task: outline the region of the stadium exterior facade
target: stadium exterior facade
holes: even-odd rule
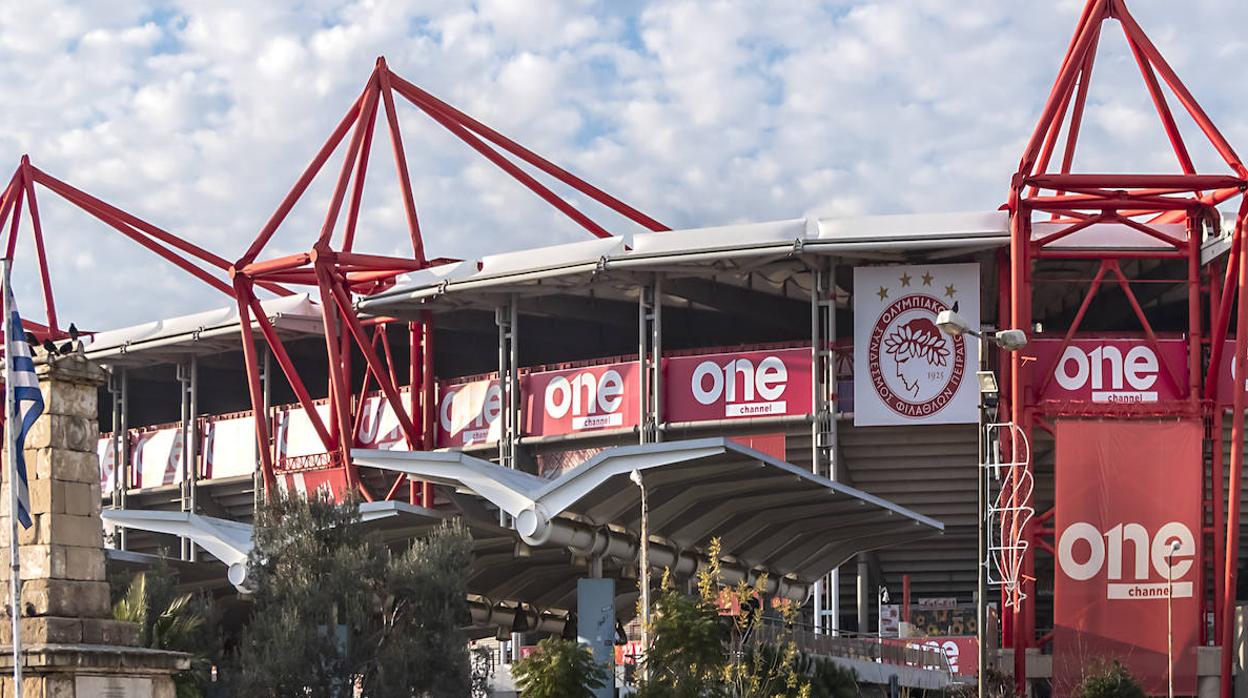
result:
[[[477,561],[470,584],[475,621],[484,629],[511,628],[517,615],[532,615],[535,629],[555,630],[573,609],[581,577],[631,578],[640,550],[636,470],[651,494],[653,561],[686,577],[698,568],[710,537],[723,538],[730,572],[744,579],[766,572],[773,592],[809,602],[808,619],[822,631],[878,628],[883,588],[906,598],[905,619],[926,599],[972,604],[980,561],[994,572],[1001,641],[1018,680],[1068,676],[1075,646],[1136,652],[1135,668],[1153,688],[1171,667],[1181,693],[1229,691],[1239,555],[1244,389],[1248,305],[1234,302],[1248,282],[1243,209],[1225,217],[1219,208],[1242,204],[1248,171],[1119,0],[1089,0],[1001,212],[801,219],[673,231],[398,77],[380,60],[364,91],[251,246],[233,263],[80,191],[23,160],[0,201],[11,249],[26,210],[44,283],[47,323],[30,326],[37,335],[60,339],[35,199],[36,185],[57,194],[230,297],[231,308],[93,334],[85,352],[113,372],[101,409],[101,488],[120,564],[139,564],[160,550],[178,550],[187,576],[229,591],[246,579],[246,524],[266,490],[360,494],[365,523],[398,540],[455,513],[473,527]],[[397,94],[598,238],[589,241],[465,260],[431,259],[424,250],[397,120]],[[1111,19],[1123,28],[1176,156],[1180,174],[1083,174],[1072,170],[1100,32]],[[410,258],[360,254],[351,247],[378,114],[389,128],[412,244]],[[325,224],[307,254],[259,258],[291,208],[335,152],[344,153]],[[940,331],[936,314],[955,307],[974,330],[1022,329],[1030,343],[1014,353]],[[1196,172],[1170,102],[1175,102],[1227,167],[1216,175]],[[541,175],[647,230],[614,234],[535,177]],[[1158,659],[1154,622],[1167,597],[1176,603],[1177,660]],[[979,469],[989,469],[988,551],[976,550]],[[948,624],[931,635],[973,635],[955,609]],[[980,392],[976,370],[993,371],[1000,390]],[[617,587],[616,609],[632,608],[631,582]]]

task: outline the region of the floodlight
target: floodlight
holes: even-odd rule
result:
[[[1009,329],[996,332],[994,338],[994,342],[1002,348],[1008,351],[1015,351],[1025,346],[1028,342],[1027,336],[1022,330],[1016,329]]]
[[[996,395],[999,391],[998,384],[996,380],[995,373],[991,371],[978,371],[976,374],[979,387],[979,392],[984,395]]]

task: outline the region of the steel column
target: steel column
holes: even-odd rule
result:
[[[811,427],[812,445],[812,472],[837,481],[836,365],[835,344],[837,339],[836,320],[836,266],[833,259],[816,258],[812,271],[811,309],[812,411],[814,416]],[[815,583],[814,604],[815,633],[839,630],[839,567]]]
[[[1241,490],[1244,463],[1245,413],[1245,380],[1248,375],[1248,364],[1245,360],[1248,349],[1248,254],[1241,253],[1238,260],[1236,306],[1237,313],[1235,351],[1232,359],[1234,371],[1232,411],[1230,469],[1227,491],[1227,518],[1223,567],[1224,573],[1222,607],[1224,615],[1221,631],[1221,695],[1225,698],[1232,696],[1232,650],[1235,640],[1236,612],[1236,587],[1238,566]],[[1248,198],[1241,209],[1235,233],[1236,237],[1244,234],[1245,209],[1248,209]],[[1229,303],[1229,298],[1224,298],[1222,302]]]
[[[639,359],[641,371],[640,411],[641,419],[640,440],[641,444],[663,441],[664,409],[662,355],[662,274],[655,273],[650,283],[639,286]]]

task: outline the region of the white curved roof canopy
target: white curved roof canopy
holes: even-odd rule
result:
[[[240,321],[237,305],[122,328],[97,332],[90,336],[85,348],[86,357],[114,365],[146,365],[179,360],[187,355],[216,353],[239,349]],[[323,322],[319,304],[312,300],[308,294],[297,294],[263,301],[261,305],[270,321],[282,337],[323,334]],[[253,319],[252,326],[257,328],[257,322]]]
[[[580,554],[632,558],[640,524],[640,491],[628,478],[635,469],[641,474],[647,490],[650,532],[673,552],[667,558],[679,567],[688,551],[703,551],[714,536],[721,539],[724,556],[734,559],[746,570],[765,570],[774,581],[783,578],[804,587],[860,552],[914,542],[943,532],[943,524],[853,488],[826,479],[721,437],[605,449],[589,460],[549,481],[458,452],[412,452],[357,450],[352,453],[358,464],[404,473],[479,496],[513,517],[515,531],[529,545],[566,547]],[[661,552],[655,566],[666,565]]]

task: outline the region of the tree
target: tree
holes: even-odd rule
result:
[[[523,698],[594,698],[593,689],[603,688],[610,676],[607,668],[595,662],[591,651],[573,640],[550,637],[539,642],[535,652],[515,663],[512,673]]]
[[[123,595],[113,606],[114,619],[136,623],[139,627],[140,643],[145,647],[191,654],[191,668],[173,676],[178,698],[201,698],[210,676],[211,664],[209,657],[214,648],[215,632],[207,632],[215,615],[208,601],[196,598],[191,594],[176,595],[173,590],[173,575],[155,570],[150,584],[148,573],[140,572],[132,578]]]
[[[250,566],[254,587],[252,616],[240,635],[231,679],[236,694],[272,698],[340,698],[356,691],[369,698],[425,696],[463,696],[469,693],[469,666],[466,643],[458,629],[469,621],[464,583],[471,560],[471,541],[464,527],[448,522],[401,552],[393,552],[359,525],[358,507],[353,500],[338,505],[322,497],[307,499],[278,495],[259,511]]]
[[[649,676],[639,683],[637,698],[752,698],[811,697],[812,689],[809,679],[800,673],[799,653],[791,635],[799,606],[788,599],[766,597],[767,578],[761,575],[751,584],[725,585],[719,560],[721,552],[720,541],[713,538],[707,550],[708,562],[697,572],[697,596],[687,597],[674,590],[668,574],[663,575],[662,591],[653,611],[650,632],[653,639],[643,655]],[[784,630],[776,632],[767,620],[778,620]]]

